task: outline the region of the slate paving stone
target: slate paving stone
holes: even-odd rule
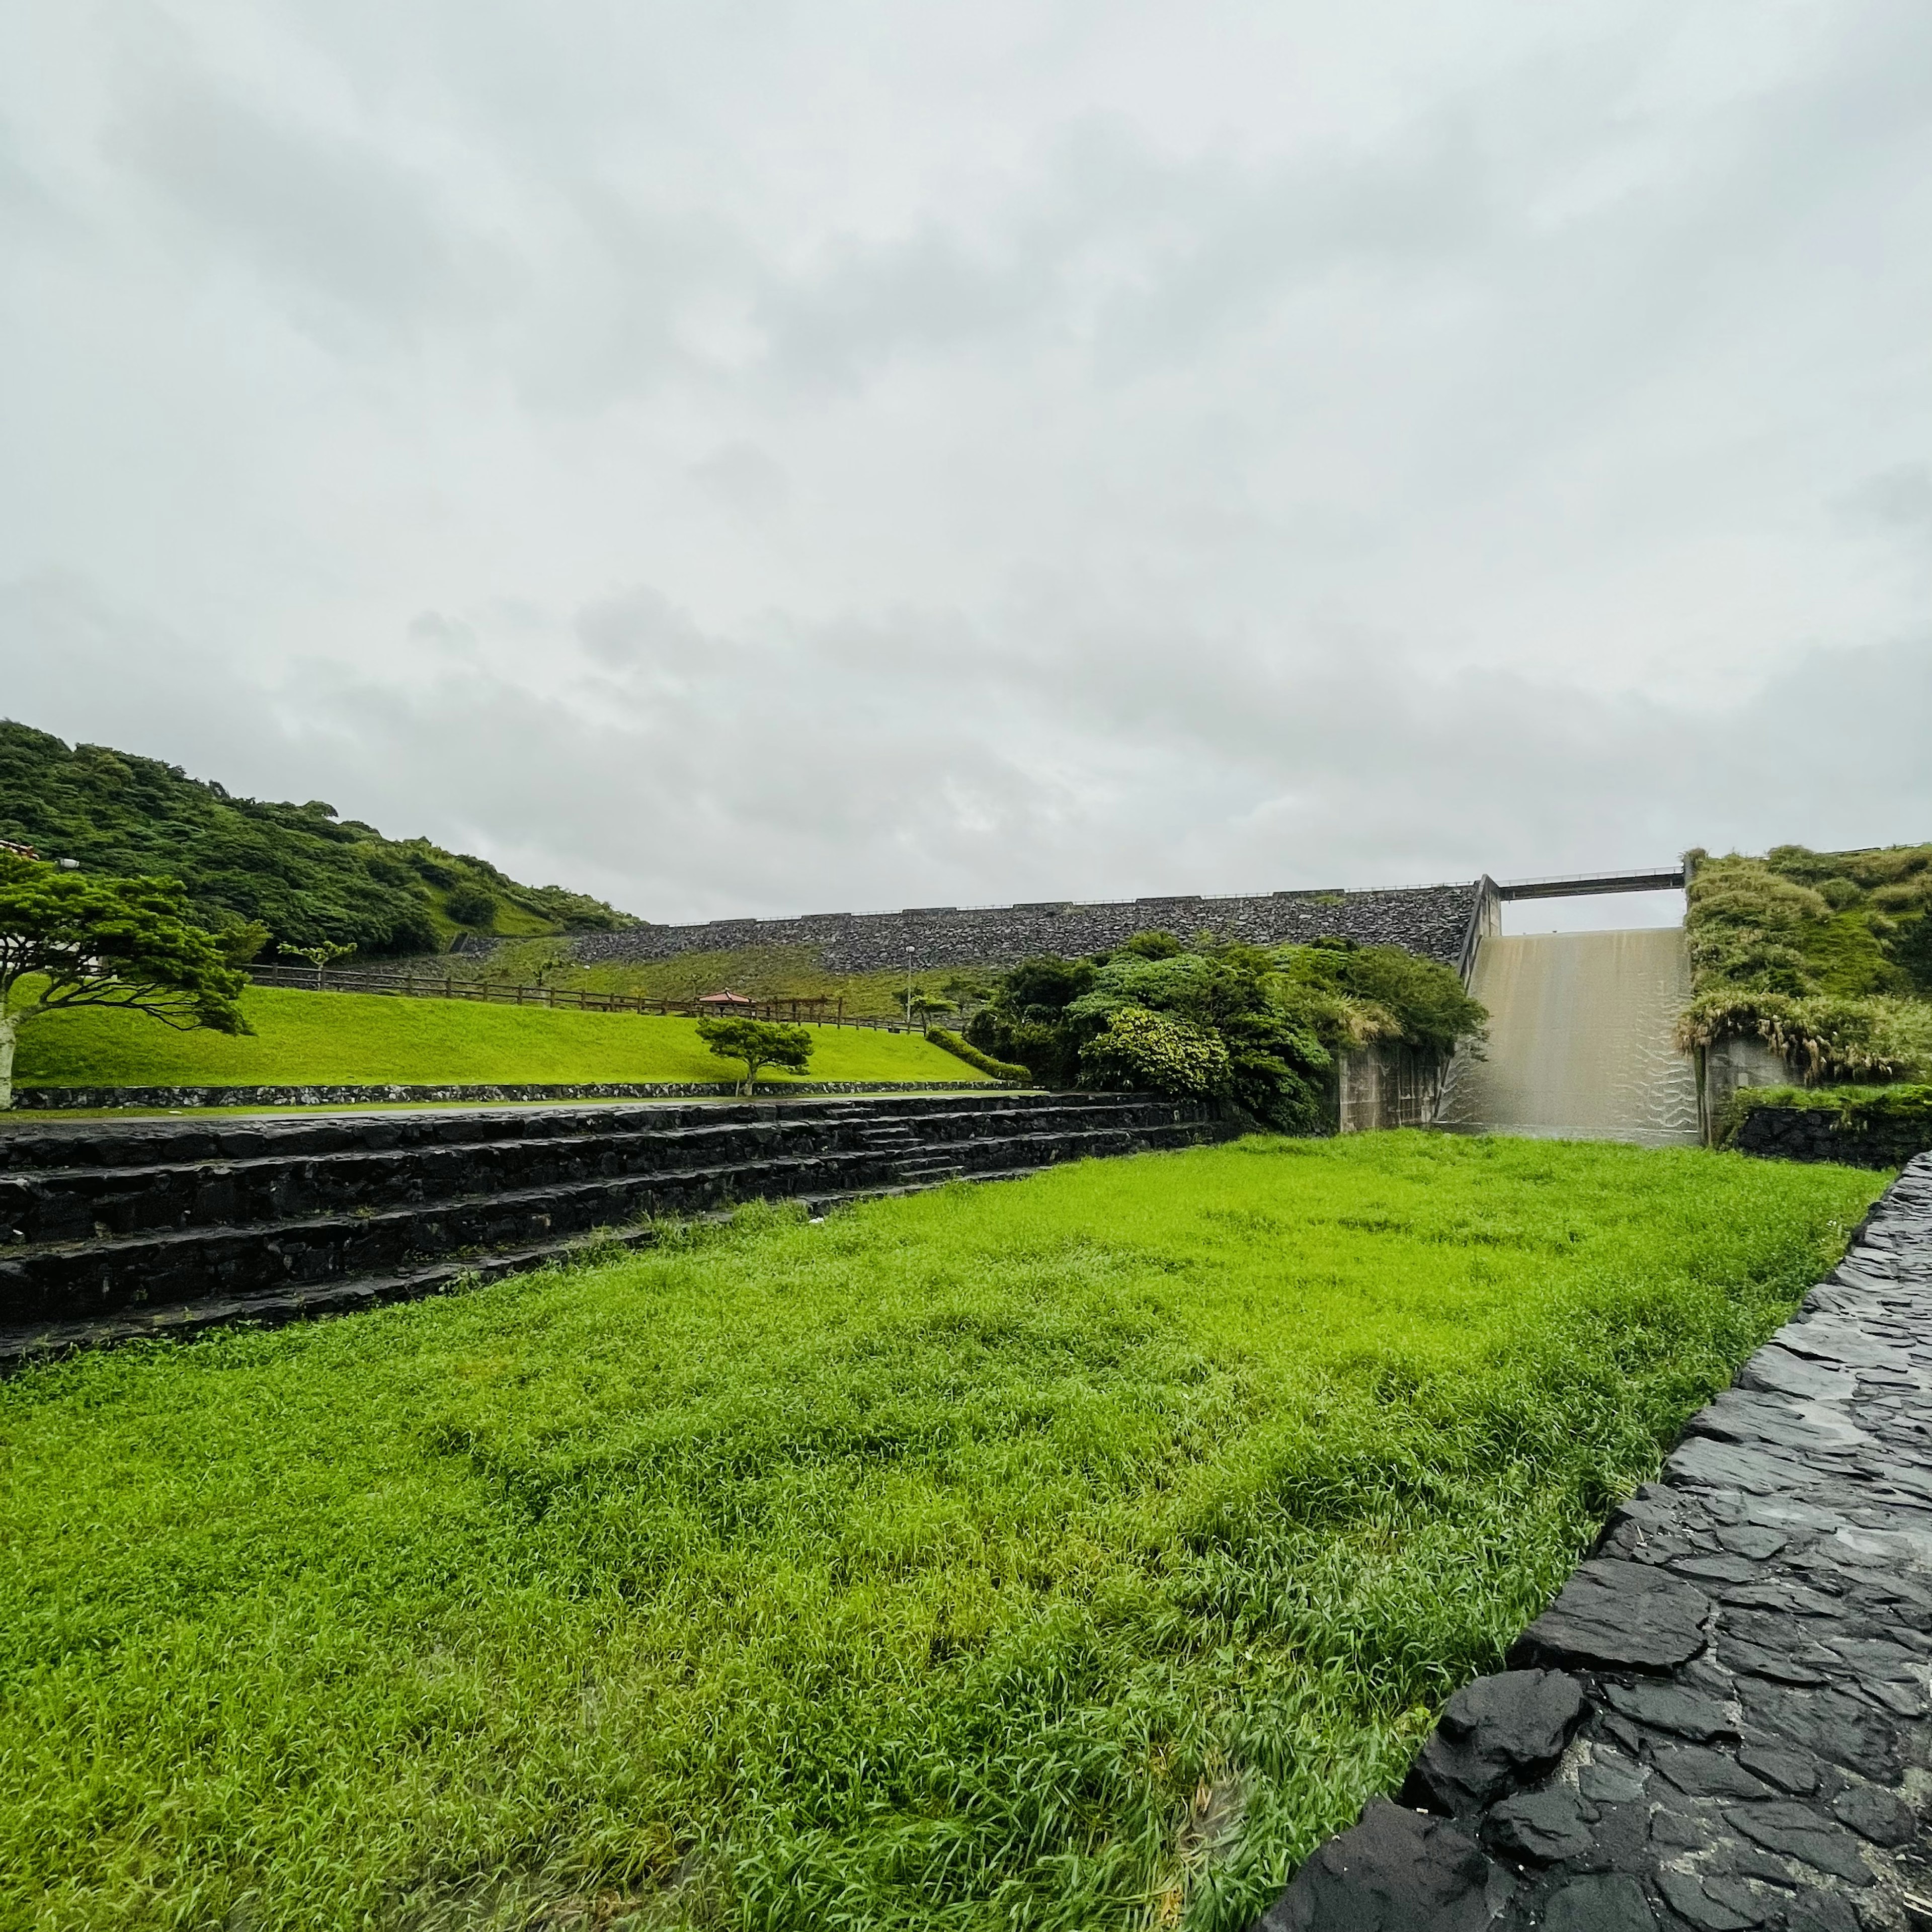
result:
[[[1719,1528],[1716,1538],[1724,1549],[1736,1555],[1761,1560],[1775,1555],[1788,1546],[1789,1538],[1780,1531],[1747,1524]]]
[[[1632,1803],[1640,1800],[1644,1794],[1647,1773],[1642,1766],[1617,1754],[1600,1750],[1579,1768],[1579,1787],[1582,1797],[1600,1803]]]
[[[1711,1601],[1702,1590],[1636,1564],[1616,1558],[1594,1558],[1586,1562],[1564,1586],[1553,1605],[1522,1634],[1509,1655],[1512,1665],[1664,1672],[1688,1661],[1705,1648],[1704,1622]]]
[[[1768,1798],[1773,1795],[1771,1787],[1740,1764],[1733,1755],[1696,1746],[1675,1746],[1660,1748],[1656,1754],[1656,1768],[1676,1789],[1688,1796],[1740,1798]]]
[[[1705,1695],[1672,1686],[1642,1682],[1633,1684],[1606,1684],[1603,1691],[1613,1709],[1634,1721],[1701,1743],[1738,1736],[1738,1726],[1724,1705]]]
[[[1697,1581],[1722,1583],[1742,1583],[1756,1577],[1760,1572],[1757,1564],[1745,1556],[1733,1554],[1708,1555],[1671,1558],[1668,1566],[1672,1574]]]
[[[1873,1708],[1835,1690],[1804,1690],[1741,1678],[1738,1690],[1746,1714],[1758,1727],[1778,1733],[1829,1763],[1840,1765],[1878,1783],[1894,1784],[1902,1772],[1895,1726]]]
[[[1483,1932],[1498,1917],[1515,1889],[1512,1879],[1452,1822],[1372,1800],[1358,1825],[1319,1848],[1257,1926],[1257,1932]]]
[[[1831,1804],[1833,1815],[1862,1836],[1884,1847],[1898,1846],[1910,1842],[1917,1830],[1917,1820],[1912,1810],[1895,1794],[1875,1786],[1854,1786],[1840,1793]]]
[[[1804,1891],[1786,1910],[1785,1922],[1786,1932],[1861,1932],[1861,1921],[1854,1907],[1842,1894],[1814,1890]]]
[[[1561,1786],[1508,1799],[1490,1809],[1483,1827],[1483,1841],[1494,1852],[1505,1857],[1548,1864],[1586,1853],[1594,1841],[1591,1827],[1598,1816],[1594,1807],[1585,1804],[1578,1795]]]
[[[1820,1780],[1819,1769],[1814,1760],[1796,1753],[1754,1743],[1746,1743],[1737,1750],[1738,1761],[1746,1768],[1788,1794],[1804,1796],[1817,1790]]]
[[[1712,1842],[1712,1828],[1700,1815],[1690,1810],[1664,1808],[1654,1811],[1649,1820],[1651,1839],[1660,1846],[1676,1850],[1702,1850]]]
[[[1748,1843],[1729,1840],[1720,1841],[1705,1859],[1702,1868],[1707,1876],[1718,1875],[1754,1880],[1789,1894],[1797,1892],[1801,1883],[1789,1861],[1776,1857]]]
[[[1818,1813],[1794,1801],[1781,1800],[1763,1805],[1739,1808],[1725,1813],[1726,1823],[1766,1849],[1779,1852],[1856,1885],[1867,1886],[1873,1882],[1873,1873],[1859,1852],[1857,1841],[1850,1833],[1823,1819]]]
[[[1546,1903],[1542,1923],[1546,1932],[1653,1932],[1658,1922],[1652,1906],[1635,1878],[1620,1874],[1580,1878],[1552,1894]]]
[[[1655,1877],[1658,1890],[1675,1913],[1701,1932],[1747,1932],[1747,1929],[1765,1924],[1771,1908],[1742,1883],[1723,1878],[1700,1879],[1696,1874],[1662,1869]]]
[[[1478,1680],[1453,1696],[1402,1790],[1402,1803],[1454,1815],[1479,1806],[1504,1790],[1532,1781],[1555,1765],[1588,1708],[1582,1688],[1574,1678],[1558,1671],[1510,1671]]]
[[[1725,1641],[1722,1652],[1725,1662],[1737,1672],[1778,1683],[1814,1687],[1828,1682],[1830,1673],[1826,1664],[1815,1663],[1735,1637]]]
[[[1662,1474],[1615,1510],[1596,1550],[1509,1652],[1511,1670],[1460,1691],[1418,1760],[1403,1796],[1450,1818],[1372,1804],[1359,1826],[1318,1852],[1264,1922],[1268,1932],[1378,1932],[1382,1927],[1576,1932],[1932,1932],[1932,1154],[1914,1160],[1854,1238],[1845,1261],[1717,1402],[1692,1422]]]

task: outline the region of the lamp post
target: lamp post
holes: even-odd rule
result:
[[[906,946],[906,988],[905,996],[907,1024],[909,1030],[912,1022],[913,976],[915,948],[911,944]]]

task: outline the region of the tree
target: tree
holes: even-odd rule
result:
[[[736,1016],[706,1016],[697,1021],[697,1030],[712,1054],[722,1059],[741,1060],[746,1066],[746,1078],[740,1092],[749,1094],[763,1066],[773,1066],[796,1072],[806,1071],[814,1045],[806,1027]]]
[[[259,926],[243,926],[219,938],[189,922],[185,890],[172,879],[98,878],[62,872],[52,865],[0,852],[0,1109],[12,1106],[12,1069],[19,1028],[49,1012],[88,1005],[142,1012],[179,1030],[204,1027],[232,1034],[250,1032],[238,1003],[245,982],[238,967],[266,938]]]
[[[335,960],[352,955],[356,950],[353,946],[326,941],[307,947],[284,946],[281,950],[284,953],[308,961],[315,967],[317,989],[323,988],[326,968]]]

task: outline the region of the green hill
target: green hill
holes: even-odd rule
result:
[[[440,951],[459,932],[530,937],[614,929],[640,922],[597,899],[556,886],[524,886],[479,858],[449,852],[423,838],[397,841],[317,800],[299,805],[232,796],[218,782],[190,778],[178,766],[98,746],[74,745],[20,723],[0,718],[0,838],[33,845],[46,857],[76,859],[90,870],[125,875],[166,874],[183,880],[198,916],[212,928],[256,920],[268,927],[273,946],[349,944],[365,955]]]

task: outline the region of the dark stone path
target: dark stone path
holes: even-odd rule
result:
[[[1508,1671],[1468,1685],[1454,1698],[1394,1804],[1381,1800],[1310,1860],[1256,1932],[1473,1932],[1541,1925],[1555,1932],[1634,1932],[1687,1926],[1710,1932],[1932,1932],[1932,1154],[1915,1160],[1874,1210],[1838,1268],[1690,1427],[1661,1474],[1616,1514],[1594,1552],[1511,1650]]]

